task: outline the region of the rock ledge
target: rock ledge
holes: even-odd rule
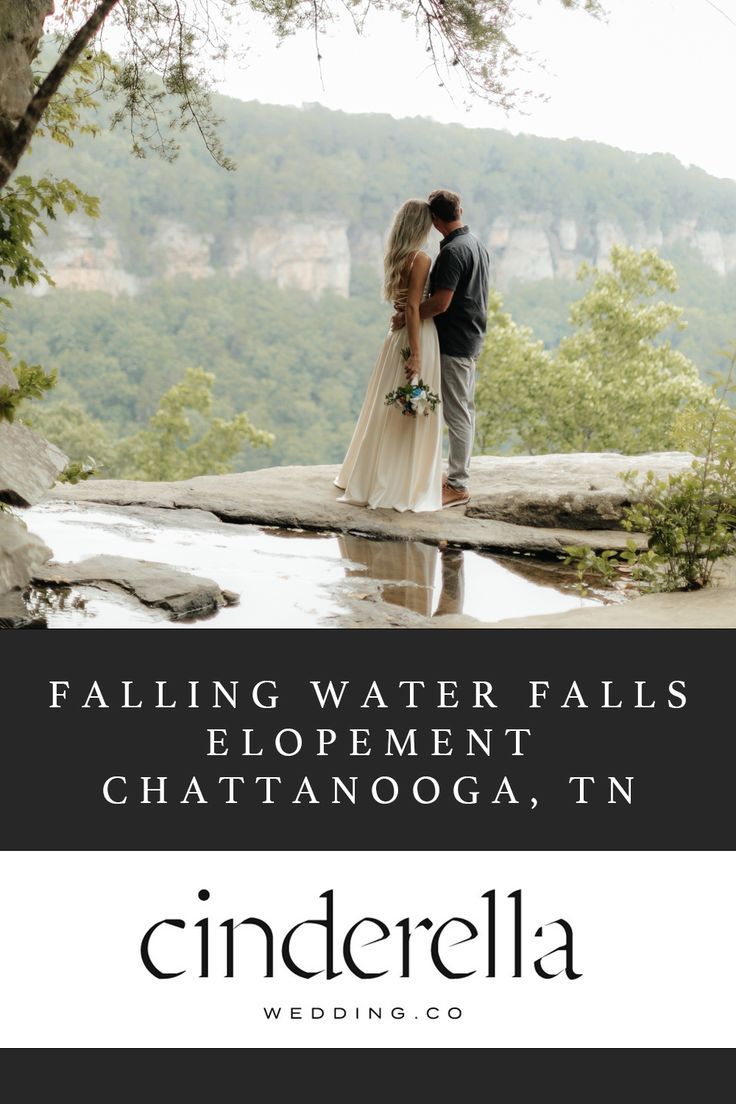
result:
[[[176,483],[96,480],[74,486],[57,486],[51,494],[59,500],[167,508],[186,508],[210,511],[225,521],[288,528],[348,532],[376,538],[447,543],[462,547],[543,555],[559,555],[565,545],[587,543],[597,549],[624,548],[628,537],[617,525],[628,496],[619,474],[628,470],[653,471],[663,477],[689,467],[693,458],[686,454],[664,453],[630,457],[613,454],[566,454],[537,457],[479,457],[473,460],[470,508],[420,514],[400,513],[390,510],[371,510],[337,502],[340,492],[332,485],[339,469],[335,466],[285,467],[219,476],[204,476]]]

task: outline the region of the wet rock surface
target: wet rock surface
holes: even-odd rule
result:
[[[736,627],[736,572],[733,565],[719,565],[715,586],[702,592],[639,596],[623,581],[617,590],[580,600],[573,575],[560,563],[564,546],[586,543],[597,549],[623,547],[629,537],[618,525],[628,494],[620,473],[634,470],[663,477],[688,469],[692,456],[667,452],[631,458],[613,454],[572,454],[538,457],[480,457],[473,461],[470,507],[421,515],[369,510],[342,504],[333,482],[338,468],[330,466],[273,469],[171,483],[103,481],[55,489],[38,516],[58,524],[71,511],[65,529],[41,529],[49,543],[79,527],[80,539],[63,557],[76,560],[79,552],[105,551],[126,536],[156,547],[167,541],[181,568],[216,573],[222,584],[261,600],[257,614],[249,601],[236,623],[225,610],[216,623],[288,627],[584,627],[639,628]],[[331,567],[327,534],[338,542],[343,577]],[[562,606],[544,608],[539,588],[562,595]],[[537,586],[537,593],[514,591],[514,576]],[[477,560],[494,562],[493,573],[479,566]],[[190,532],[171,539],[181,526]],[[285,547],[281,556],[273,541]]]
[[[470,507],[420,514],[367,509],[342,503],[333,482],[339,470],[336,466],[285,467],[219,476],[204,476],[176,483],[148,483],[129,481],[92,481],[72,487],[55,487],[52,497],[69,502],[92,502],[126,506],[206,510],[229,522],[352,533],[383,539],[450,543],[462,547],[556,556],[568,544],[587,543],[597,549],[624,548],[629,536],[617,526],[626,492],[619,473],[633,468],[665,475],[689,467],[692,457],[677,453],[627,457],[614,454],[572,454],[537,457],[478,457],[472,462]]]
[[[173,620],[186,620],[206,616],[238,600],[238,596],[228,592],[224,593],[214,581],[186,573],[169,565],[117,556],[98,555],[76,563],[48,564],[34,574],[34,583],[45,586],[62,587],[89,585],[104,589],[111,588],[119,589],[133,596],[146,606],[163,610]]]
[[[46,621],[44,617],[34,612],[27,607],[19,590],[12,590],[0,596],[0,629],[46,628]]]
[[[10,513],[0,512],[0,596],[12,590],[22,590],[29,582],[33,575],[51,556],[51,551],[39,537],[30,532],[22,520]]]

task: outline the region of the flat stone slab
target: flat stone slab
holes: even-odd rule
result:
[[[1,421],[0,426],[0,501],[11,505],[25,507],[34,505],[42,499],[68,464],[68,459],[62,451],[25,426]]]
[[[51,558],[52,552],[40,538],[29,532],[24,522],[12,514],[0,511],[0,595],[13,590],[23,590],[37,571]]]
[[[169,565],[114,556],[98,555],[76,563],[49,564],[35,574],[34,582],[48,586],[90,585],[104,589],[112,588],[125,591],[147,606],[163,610],[174,620],[191,619],[208,615],[237,600],[237,596],[221,590],[217,583],[209,579],[192,575]]]
[[[516,457],[482,457],[477,460],[479,490],[467,509],[467,516],[541,527],[559,527],[582,530],[618,529],[626,508],[636,500],[622,478],[622,474],[635,469],[642,478],[650,471],[662,480],[689,469],[695,457],[685,453],[655,453],[629,457],[614,453],[585,454],[586,453]]]
[[[338,466],[283,467],[219,476],[204,476],[176,483],[92,480],[75,486],[57,486],[51,496],[64,501],[104,503],[119,506],[207,510],[225,521],[297,529],[349,532],[376,538],[423,541],[435,544],[446,542],[461,547],[558,556],[566,545],[587,544],[596,549],[623,549],[631,536],[618,528],[617,518],[609,517],[612,492],[624,490],[617,473],[635,468],[642,472],[652,469],[663,475],[689,467],[692,458],[686,454],[655,454],[639,457],[623,457],[617,454],[566,454],[541,457],[478,457],[472,462],[470,507],[418,514],[354,507],[337,501],[340,493],[333,485]],[[572,499],[575,494],[601,495],[601,527],[591,529],[590,503],[584,503],[576,514]],[[542,525],[528,521],[533,513],[528,505],[534,497],[544,504],[545,516],[556,524]],[[487,503],[503,500],[504,520],[480,515],[494,508]],[[512,495],[520,498],[519,516],[528,520],[517,524]],[[578,516],[581,528],[569,527]],[[641,546],[644,538],[633,535]]]

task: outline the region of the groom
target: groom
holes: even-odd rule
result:
[[[443,488],[443,507],[464,506],[469,500],[469,469],[474,439],[476,362],[486,334],[490,264],[488,251],[461,221],[462,209],[460,195],[442,188],[431,193],[428,199],[434,227],[442,236],[439,253],[430,273],[430,295],[420,306],[421,319],[435,318],[441,357],[443,414],[449,437],[448,472]],[[399,313],[391,321],[395,331],[404,325],[404,315]]]

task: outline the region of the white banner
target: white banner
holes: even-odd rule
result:
[[[0,935],[4,952],[1,1038],[5,1047],[310,1048],[730,1047],[734,1040],[732,997],[736,981],[733,950],[734,880],[732,851],[412,851],[314,852],[280,851],[14,851],[3,854]]]

